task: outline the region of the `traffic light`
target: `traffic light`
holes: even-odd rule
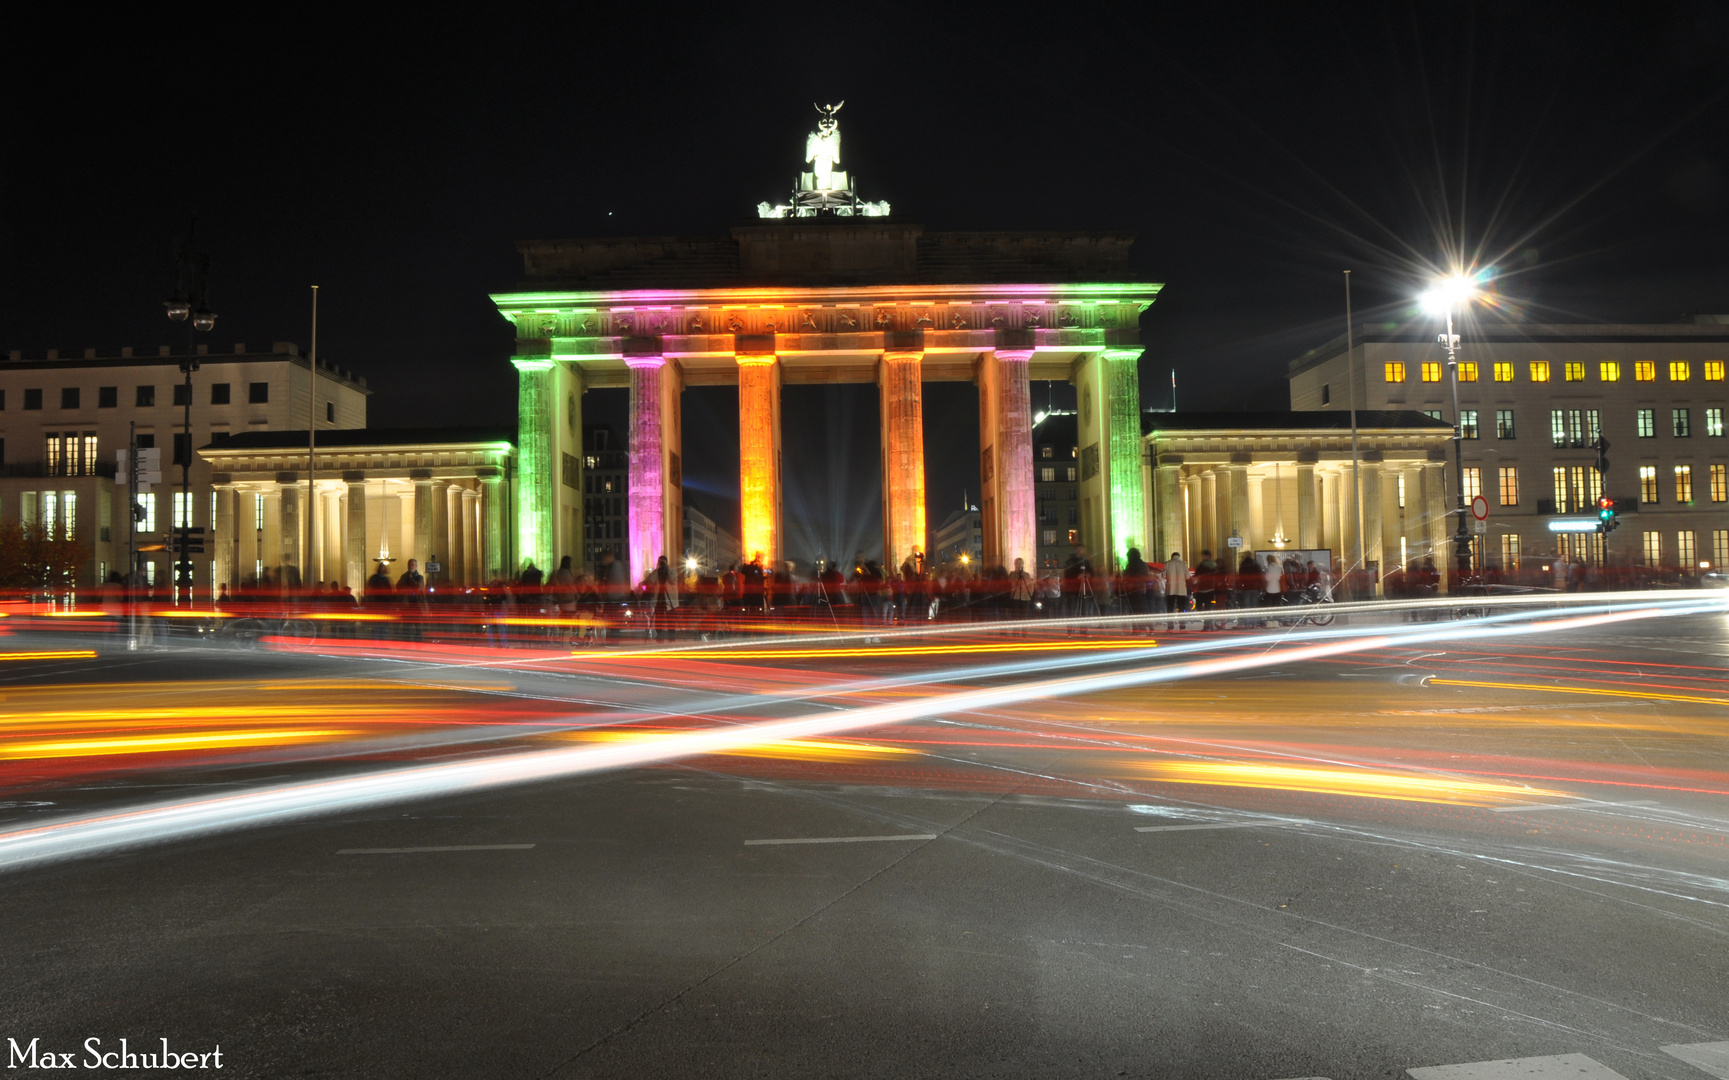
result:
[[[1605,534],[1613,531],[1617,526],[1614,501],[1611,497],[1604,496],[1597,499],[1598,519],[1597,532]]]
[[[1594,467],[1601,477],[1606,475],[1609,465],[1607,454],[1610,444],[1603,436],[1599,435],[1593,446],[1597,453],[1597,460]]]

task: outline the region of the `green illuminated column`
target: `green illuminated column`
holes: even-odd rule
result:
[[[1108,434],[1107,438],[1110,542],[1109,555],[1121,566],[1129,547],[1145,547],[1145,504],[1143,488],[1141,421],[1138,387],[1138,363],[1141,349],[1106,349],[1102,358],[1107,366],[1104,373],[1108,394]]]
[[[553,441],[556,412],[552,390],[554,361],[549,357],[513,357],[513,363],[519,372],[518,463],[517,502],[518,560],[531,561],[538,567],[549,572],[553,568],[554,530],[556,511],[554,482]]]

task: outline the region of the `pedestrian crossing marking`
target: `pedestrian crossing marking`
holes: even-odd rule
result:
[[[1666,1045],[1659,1048],[1665,1053],[1714,1076],[1729,1080],[1729,1042]]]
[[[1414,1080],[1563,1080],[1628,1080],[1619,1073],[1583,1054],[1568,1054],[1556,1056],[1537,1057],[1413,1068],[1405,1071]]]

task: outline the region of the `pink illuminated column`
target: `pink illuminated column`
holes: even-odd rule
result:
[[[668,525],[665,494],[667,483],[667,450],[665,437],[665,357],[657,356],[630,356],[625,359],[630,371],[628,511],[630,586],[637,585],[663,554],[674,561],[678,553],[668,549]]]
[[[902,562],[915,550],[925,553],[925,484],[922,435],[922,351],[888,351],[884,353],[878,375],[881,400],[882,489],[885,569],[898,570]]]
[[[781,560],[780,433],[780,367],[776,355],[741,355],[735,356],[738,364],[741,526],[740,537],[743,558],[748,561],[760,554],[766,567],[773,567]]]
[[[1022,558],[1029,570],[1036,567],[1037,559],[1029,371],[1032,351],[998,351],[994,354],[995,376],[994,382],[995,444],[997,450],[994,463],[999,529],[999,562],[1011,570],[1015,559]]]

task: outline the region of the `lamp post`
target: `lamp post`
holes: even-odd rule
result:
[[[208,256],[191,250],[192,231],[188,230],[188,241],[178,249],[175,292],[164,304],[167,316],[172,322],[187,322],[187,352],[179,367],[184,377],[184,451],[182,455],[182,506],[177,518],[179,541],[175,555],[175,590],[177,602],[180,588],[184,586],[187,603],[192,601],[194,580],[190,555],[190,531],[193,514],[193,501],[190,488],[190,471],[193,448],[190,415],[192,399],[192,373],[199,370],[193,332],[207,332],[213,329],[216,316],[207,306]]]
[[[1422,298],[1424,305],[1432,311],[1445,312],[1446,332],[1436,339],[1447,349],[1447,364],[1451,376],[1454,423],[1453,437],[1457,475],[1456,506],[1457,527],[1454,534],[1456,571],[1461,582],[1470,575],[1472,564],[1470,539],[1466,518],[1464,471],[1462,456],[1462,418],[1459,407],[1458,351],[1461,337],[1454,331],[1454,309],[1467,303],[1479,293],[1475,277],[1456,273],[1437,282]]]

